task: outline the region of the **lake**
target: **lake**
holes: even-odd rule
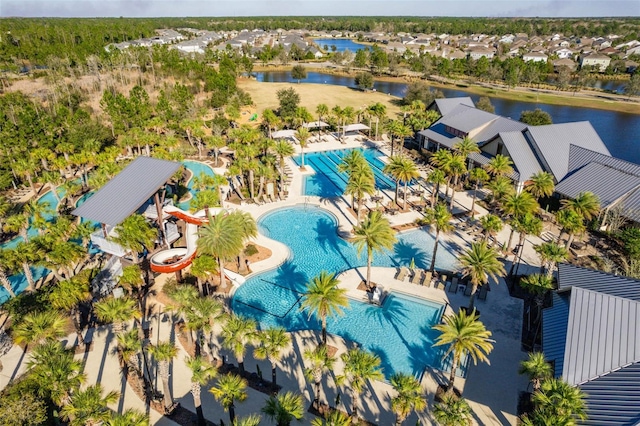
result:
[[[640,115],[580,107],[550,105],[532,102],[531,103],[491,97],[491,101],[495,108],[495,113],[507,117],[517,120],[522,111],[540,108],[550,114],[554,123],[561,123],[581,121],[590,121],[592,125],[610,151],[613,156],[632,162],[640,164],[640,150],[638,146],[640,135]],[[307,78],[300,81],[306,83],[330,84],[351,87],[355,86],[353,77],[340,76],[307,71]],[[407,87],[406,83],[398,82],[374,81],[374,90],[403,98]],[[267,82],[294,82],[289,71],[276,71],[274,72],[259,72],[255,74],[258,81]],[[470,96],[474,101],[478,101],[479,96],[457,89],[439,89],[448,97]]]
[[[367,45],[357,43],[350,39],[314,39],[314,41],[320,48],[324,49],[324,46],[328,46],[327,51],[332,51],[331,46],[335,46],[337,52],[343,52],[347,50],[354,53],[358,50],[363,49],[368,49]]]

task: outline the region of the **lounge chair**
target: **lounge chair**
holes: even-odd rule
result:
[[[458,287],[458,279],[457,277],[453,277],[449,288],[449,292],[452,293],[457,293]]]
[[[480,287],[478,291],[478,299],[481,300],[486,300],[487,298],[487,293],[489,289],[488,283]]]
[[[473,286],[472,283],[468,282],[466,285],[465,291],[464,294],[466,296],[471,296]]]
[[[420,269],[415,269],[413,272],[413,276],[411,277],[410,282],[413,284],[419,284],[421,276],[422,276],[422,270]]]
[[[431,285],[432,273],[431,271],[425,271],[420,284],[424,286],[424,285],[429,286]]]
[[[396,279],[400,281],[404,281],[406,277],[409,272],[408,268],[405,267],[401,267],[399,272],[397,276],[396,275]]]

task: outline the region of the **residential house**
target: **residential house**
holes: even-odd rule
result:
[[[608,56],[596,53],[592,53],[588,55],[580,55],[580,67],[590,66],[599,71],[604,72],[609,65],[611,60]]]
[[[495,50],[487,48],[470,48],[467,53],[470,59],[477,60],[483,57],[485,57],[489,59],[492,59],[495,55]]]
[[[557,280],[559,289],[552,294],[552,306],[543,310],[542,331],[542,348],[546,359],[551,362],[555,377],[561,378],[570,385],[580,388],[586,395],[585,399],[587,419],[576,421],[580,425],[636,425],[640,423],[640,346],[640,281],[624,277],[562,263],[558,267]]]
[[[562,67],[566,67],[570,69],[571,71],[575,71],[577,68],[577,63],[571,59],[566,58],[564,59],[560,59],[553,61],[553,65],[554,69],[556,72]]]
[[[566,48],[560,48],[553,51],[553,54],[557,55],[559,59],[573,58],[573,57],[575,53],[572,49]]]
[[[546,54],[538,52],[529,52],[531,53],[524,54],[523,57],[523,61],[526,62],[547,62],[548,58]]]

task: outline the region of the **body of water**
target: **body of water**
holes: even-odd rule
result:
[[[638,145],[638,140],[640,136],[640,115],[613,111],[567,106],[549,105],[541,103],[516,101],[499,98],[490,98],[495,108],[495,113],[515,120],[519,119],[521,111],[539,108],[549,113],[555,123],[561,123],[583,121],[590,121],[592,125],[603,141],[613,156],[632,162],[640,164],[640,149]],[[355,86],[353,77],[337,76],[316,72],[307,72],[307,78],[301,81],[307,83],[330,84],[351,87]],[[374,86],[376,91],[400,97],[404,97],[407,87],[407,83],[397,82],[375,81]],[[294,82],[289,71],[279,71],[275,72],[256,72],[258,81],[271,82]],[[445,97],[471,96],[476,103],[480,96],[457,89],[441,89],[433,87],[444,92]]]
[[[366,255],[358,256],[353,245],[338,235],[338,223],[335,217],[324,209],[314,206],[299,207],[277,209],[261,217],[258,223],[261,233],[288,246],[290,251],[288,260],[277,268],[253,276],[237,289],[231,301],[233,312],[256,319],[262,327],[281,326],[290,331],[310,329],[321,330],[319,321],[300,310],[300,300],[307,287],[307,283],[322,271],[338,273],[352,268],[366,266]],[[381,307],[350,300],[345,316],[329,320],[327,326],[329,332],[359,343],[363,347],[379,355],[386,376],[399,372],[418,374],[428,365],[437,368],[442,368],[442,352],[431,347],[436,336],[431,326],[439,321],[444,306],[413,297],[409,298],[392,293]],[[418,268],[428,268],[433,248],[434,238],[424,228],[397,234],[398,241],[392,250],[374,254],[373,266],[397,267],[410,265],[412,259]],[[455,247],[445,242],[438,251],[436,267],[449,270],[455,269],[457,262]]]
[[[335,46],[337,52],[343,52],[347,50],[354,52],[361,49],[368,49],[368,46],[363,44],[357,43],[350,39],[314,39],[314,41],[320,48],[325,50],[329,52],[333,52],[332,46]],[[324,47],[327,46],[327,49]]]

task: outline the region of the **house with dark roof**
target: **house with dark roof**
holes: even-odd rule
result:
[[[552,306],[543,310],[542,337],[542,348],[546,358],[552,363],[555,377],[560,377],[570,385],[579,387],[586,394],[587,420],[577,422],[582,425],[638,425],[640,421],[640,281],[567,264],[559,264],[558,269],[558,290],[553,293]]]

